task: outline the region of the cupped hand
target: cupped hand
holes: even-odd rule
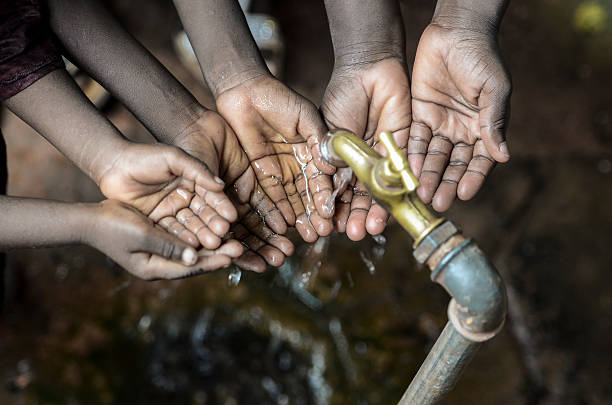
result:
[[[233,262],[243,269],[261,272],[266,269],[266,263],[273,266],[280,266],[284,261],[286,256],[293,254],[294,246],[283,234],[287,231],[287,225],[279,210],[264,191],[259,182],[245,152],[241,147],[235,134],[221,116],[211,111],[205,111],[174,139],[173,144],[198,159],[207,162],[211,170],[222,178],[227,185],[226,192],[238,211],[238,220],[230,227],[230,235],[235,239],[241,241],[248,249]],[[180,222],[174,221],[172,230],[179,233],[186,228],[195,233],[199,233],[191,222],[179,217]],[[195,197],[191,207],[194,212],[199,212],[198,197]]]
[[[377,135],[384,131],[392,132],[396,143],[404,151],[406,147],[411,121],[410,81],[404,63],[396,58],[390,57],[379,61],[354,65],[339,65],[335,67],[324,95],[321,107],[325,121],[330,128],[341,128],[350,130],[363,139],[381,154],[386,155],[383,147],[377,141]],[[335,176],[335,185],[340,196],[336,204],[335,226],[338,231],[347,233],[349,238],[356,241],[364,238],[367,232],[374,235],[379,234],[384,230],[389,216],[382,207],[372,200],[362,183],[353,177],[347,189],[343,191],[341,178],[346,176],[345,169],[339,169]]]
[[[106,254],[126,270],[137,277],[147,280],[182,278],[227,267],[231,264],[233,259],[241,255],[244,249],[238,241],[229,241],[215,250],[201,249],[197,251],[186,243],[156,226],[154,222],[132,207],[114,200],[106,200],[94,206],[91,213],[89,226],[83,237],[85,242]]]
[[[219,113],[225,118],[235,132],[252,168],[258,183],[263,191],[277,207],[287,224],[295,227],[306,242],[313,242],[320,236],[328,236],[333,230],[332,218],[334,205],[329,203],[332,188],[331,177],[317,168],[315,159],[321,160],[310,152],[318,149],[313,147],[327,130],[315,106],[271,76],[263,74],[221,92],[216,100]],[[329,170],[334,170],[328,165],[318,164]]]
[[[475,30],[459,29],[430,24],[423,33],[418,46],[413,72],[412,93],[413,121],[408,144],[409,160],[412,170],[420,180],[418,194],[423,201],[432,204],[437,211],[443,211],[449,208],[456,196],[463,200],[471,199],[478,191],[496,162],[506,162],[510,158],[505,138],[505,130],[509,119],[510,77],[502,62],[494,34]]]
[[[237,219],[237,211],[223,191],[224,185],[223,181],[215,176],[205,165],[177,148],[159,144],[153,145],[126,143],[125,147],[120,151],[99,178],[98,183],[103,194],[108,198],[115,199],[134,207],[154,221],[168,228],[173,223],[173,219],[190,222],[199,229],[197,236],[192,232],[187,232],[180,235],[182,239],[195,247],[201,243],[205,248],[214,249],[221,245],[223,236],[229,231],[230,223]]]

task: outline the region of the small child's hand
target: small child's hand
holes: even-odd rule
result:
[[[176,148],[160,144],[152,145],[128,143],[126,147],[118,153],[114,161],[109,164],[98,180],[101,191],[106,197],[118,200],[136,208],[155,222],[172,231],[176,222],[190,222],[190,229],[196,229],[197,233],[182,229],[176,236],[195,247],[201,243],[206,249],[216,249],[221,245],[223,236],[229,231],[230,223],[237,219],[237,212],[233,205],[223,192],[224,185],[223,181],[210,172],[204,164]]]
[[[91,207],[91,222],[84,233],[83,241],[104,253],[133,275],[146,280],[182,278],[227,267],[231,264],[233,259],[240,256],[245,248],[235,240],[228,241],[216,250],[202,249],[198,251],[176,237],[161,229],[134,208],[113,200],[107,200]]]
[[[280,211],[288,225],[295,227],[306,242],[315,242],[319,236],[328,236],[333,230],[333,204],[329,204],[332,192],[332,180],[330,175],[322,172],[324,164],[317,156],[313,147],[326,132],[326,128],[315,106],[303,97],[286,86],[272,76],[264,75],[247,81],[223,91],[217,95],[217,107],[221,115],[234,130],[247,156],[258,183]],[[330,171],[334,168],[328,164],[324,166]],[[316,160],[320,162],[320,168],[315,165]]]
[[[287,231],[287,226],[280,212],[259,183],[252,167],[234,132],[218,113],[206,111],[183,131],[174,138],[174,144],[199,160],[207,162],[211,170],[218,172],[228,185],[227,194],[238,211],[238,220],[231,227],[232,237],[242,242],[248,248],[241,257],[235,260],[235,264],[246,270],[261,272],[267,268],[266,263],[272,266],[280,266],[284,261],[286,256],[293,254],[294,246],[283,234]],[[180,218],[182,222],[174,224],[176,231],[186,228],[195,232],[191,224]]]

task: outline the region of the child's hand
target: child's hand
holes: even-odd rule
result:
[[[159,228],[150,220],[133,208],[114,200],[106,200],[92,207],[89,224],[84,232],[83,241],[104,253],[133,275],[146,280],[182,278],[227,267],[232,263],[232,259],[240,256],[245,248],[235,240],[228,241],[216,250],[201,249],[197,251],[181,240]]]
[[[408,146],[411,169],[421,179],[418,194],[424,202],[429,203],[438,211],[446,211],[457,197],[463,200],[471,199],[482,186],[487,176],[497,162],[508,162],[509,154],[505,138],[505,131],[509,118],[511,86],[510,77],[501,59],[495,35],[489,20],[482,22],[483,28],[479,30],[475,26],[476,19],[470,18],[471,25],[467,23],[454,27],[432,23],[425,30],[419,42],[413,70],[413,119]],[[457,13],[441,13],[449,16]]]
[[[232,130],[222,117],[211,111],[205,111],[189,126],[174,139],[174,144],[199,160],[206,161],[211,169],[218,172],[228,185],[228,194],[238,211],[238,220],[231,228],[232,237],[244,243],[248,248],[240,258],[233,260],[235,264],[244,269],[260,272],[266,270],[266,263],[273,266],[280,266],[286,257],[293,253],[295,246],[284,236],[287,226],[279,210],[262,189],[246,155]],[[188,229],[195,231],[188,222],[183,222]],[[174,224],[177,228],[182,224]]]
[[[347,60],[337,57],[336,64],[323,98],[321,109],[327,124],[330,128],[343,128],[352,131],[385,156],[387,151],[378,142],[378,134],[383,131],[391,131],[398,146],[404,151],[407,143],[411,119],[410,81],[404,63],[397,57],[387,57],[381,60],[374,59],[369,62],[351,63],[352,54],[348,53],[344,56]],[[382,233],[388,220],[388,213],[370,197],[364,185],[353,176],[350,186],[341,194],[337,202],[335,218],[335,224],[338,232],[346,232],[350,240],[361,240],[366,236],[366,232],[374,235]]]
[[[247,156],[258,183],[279,209],[288,224],[295,227],[306,242],[313,242],[320,236],[328,236],[333,230],[331,218],[333,214],[333,204],[328,204],[332,191],[332,181],[329,175],[321,172],[317,167],[311,153],[311,147],[327,131],[315,106],[270,75],[265,74],[248,80],[217,94],[217,105],[219,112],[227,121],[234,130]]]
[[[168,146],[127,143],[123,149],[118,152],[114,161],[109,163],[98,179],[99,186],[106,197],[118,200],[135,207],[155,222],[173,230],[177,221],[190,224],[190,230],[197,230],[197,236],[192,232],[183,232],[176,235],[193,246],[198,246],[198,240],[205,248],[214,249],[220,246],[222,237],[229,231],[230,223],[237,219],[236,209],[223,192],[224,182],[212,174],[204,164],[176,148]]]

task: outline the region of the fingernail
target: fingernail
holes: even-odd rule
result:
[[[509,157],[510,156],[507,144],[506,142],[502,142],[499,146],[499,151],[507,157]]]
[[[223,180],[217,176],[215,176],[214,179],[217,183],[222,184],[222,185],[225,184]]]
[[[182,260],[184,264],[188,265],[192,265],[196,263],[197,259],[197,255],[196,251],[192,248],[188,248],[183,251],[182,256]]]

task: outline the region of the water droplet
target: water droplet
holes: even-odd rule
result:
[[[139,330],[142,332],[146,332],[149,328],[152,322],[152,320],[151,316],[147,315],[143,315],[140,319],[138,325]]]
[[[371,260],[366,256],[364,252],[360,251],[360,256],[362,260],[366,266],[368,270],[372,275],[375,274],[376,270],[375,264],[374,264],[372,260]]]
[[[239,268],[234,266],[235,267],[232,267],[228,273],[228,285],[232,287],[237,287],[239,284],[241,279],[242,273],[242,272]]]

